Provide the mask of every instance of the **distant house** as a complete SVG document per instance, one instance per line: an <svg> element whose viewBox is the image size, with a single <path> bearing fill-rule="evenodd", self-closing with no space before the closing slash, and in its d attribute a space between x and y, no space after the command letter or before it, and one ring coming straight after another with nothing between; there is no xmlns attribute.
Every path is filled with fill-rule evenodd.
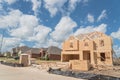
<svg viewBox="0 0 120 80"><path fill-rule="evenodd" d="M49 48L41 48L40 51L40 58L44 58L46 55L47 49Z"/></svg>
<svg viewBox="0 0 120 80"><path fill-rule="evenodd" d="M3 53L5 57L11 57L11 52L10 52L6 51L8 52Z"/></svg>
<svg viewBox="0 0 120 80"><path fill-rule="evenodd" d="M12 56L15 57L13 56L18 56L23 53L24 53L29 50L30 50L30 48L26 46L20 46L22 47L17 47L12 49Z"/></svg>
<svg viewBox="0 0 120 80"><path fill-rule="evenodd" d="M0 53L0 57L5 57L3 56L5 55Z"/></svg>
<svg viewBox="0 0 120 80"><path fill-rule="evenodd" d="M50 46L50 48L49 46L46 52L46 53L48 56L49 60L60 60L61 58L61 49L57 47L53 46Z"/></svg>
<svg viewBox="0 0 120 80"><path fill-rule="evenodd" d="M31 48L31 49L26 52L26 53L31 55L31 58L37 58L41 57L40 50L39 48Z"/></svg>
<svg viewBox="0 0 120 80"><path fill-rule="evenodd" d="M23 47L17 47L12 49L12 56L14 57L15 56L19 56L19 55L24 53L29 54L30 54L31 58L41 58L42 59L43 58L44 59L47 55L49 59L52 60L60 60L61 58L61 49L58 48L54 46L51 46L47 48L32 48L25 46L21 46Z"/></svg>

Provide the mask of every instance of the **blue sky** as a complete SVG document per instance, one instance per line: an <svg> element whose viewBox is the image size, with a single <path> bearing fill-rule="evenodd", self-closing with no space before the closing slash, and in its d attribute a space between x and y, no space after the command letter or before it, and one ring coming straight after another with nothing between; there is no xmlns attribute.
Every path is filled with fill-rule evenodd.
<svg viewBox="0 0 120 80"><path fill-rule="evenodd" d="M104 33L112 37L113 41L113 47L115 51L119 56L120 54L120 4L119 6L120 0L70 0L0 0L0 36L4 35L2 51L8 51L13 47L21 46L26 45L32 47L47 47L52 45L60 47L62 42L71 35L77 35L83 33L87 33L95 31L99 31Z"/></svg>

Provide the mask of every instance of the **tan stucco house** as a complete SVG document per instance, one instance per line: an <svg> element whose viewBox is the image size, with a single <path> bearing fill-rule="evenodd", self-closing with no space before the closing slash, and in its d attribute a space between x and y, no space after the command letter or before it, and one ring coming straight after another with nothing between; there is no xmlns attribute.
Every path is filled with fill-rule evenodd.
<svg viewBox="0 0 120 80"><path fill-rule="evenodd" d="M110 36L107 36L107 35L100 32L94 32L86 34L82 34L75 36L71 36L66 40L63 42L61 56L61 61L66 62L68 62L72 60L79 60L79 63L81 60L81 62L86 60L87 61L91 64L90 65L94 66L99 65L113 65L113 58L112 60L113 56L112 58L113 52L112 45L112 41ZM80 64L83 65L85 64Z"/></svg>

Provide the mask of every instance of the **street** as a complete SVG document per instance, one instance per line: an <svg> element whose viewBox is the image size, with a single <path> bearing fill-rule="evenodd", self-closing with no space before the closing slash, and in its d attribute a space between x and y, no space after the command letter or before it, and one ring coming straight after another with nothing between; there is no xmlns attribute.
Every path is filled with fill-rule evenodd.
<svg viewBox="0 0 120 80"><path fill-rule="evenodd" d="M15 67L7 66L0 64L0 80L81 80L79 79L78 79L70 77L63 76L59 75L51 74L48 73L44 70L40 70L36 68L30 67Z"/></svg>

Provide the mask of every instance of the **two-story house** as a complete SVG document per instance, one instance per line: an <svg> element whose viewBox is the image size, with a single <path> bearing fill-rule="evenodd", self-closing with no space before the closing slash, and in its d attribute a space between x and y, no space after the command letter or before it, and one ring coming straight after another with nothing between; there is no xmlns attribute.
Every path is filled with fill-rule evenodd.
<svg viewBox="0 0 120 80"><path fill-rule="evenodd" d="M62 46L61 61L65 62L69 62L71 60L80 60L80 61L84 60L88 60L91 65L93 66L98 65L113 65L113 58L112 56L113 54L112 41L110 36L107 36L107 35L100 32L94 32L86 34L82 34L75 36L71 36L66 40L64 41Z"/></svg>

